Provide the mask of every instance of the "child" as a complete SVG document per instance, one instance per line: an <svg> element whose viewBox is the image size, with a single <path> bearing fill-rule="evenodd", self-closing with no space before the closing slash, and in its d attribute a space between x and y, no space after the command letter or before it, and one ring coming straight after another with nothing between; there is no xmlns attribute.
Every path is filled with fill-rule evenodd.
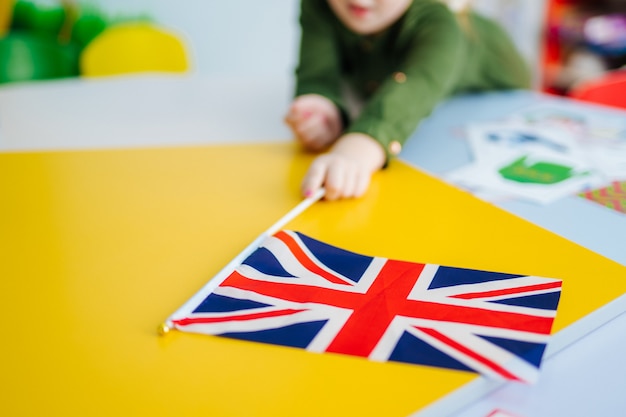
<svg viewBox="0 0 626 417"><path fill-rule="evenodd" d="M361 196L367 190L372 174L385 166L389 158L399 153L403 144L420 122L443 99L458 92L529 87L530 75L525 63L504 31L495 23L468 10L456 13L438 0L302 0L300 20L302 32L295 98L285 119L303 148L313 151L327 151L314 160L302 183L302 192L307 197L322 186L326 188L326 199L331 200ZM356 96L361 105L361 110L350 104L350 97Z"/></svg>

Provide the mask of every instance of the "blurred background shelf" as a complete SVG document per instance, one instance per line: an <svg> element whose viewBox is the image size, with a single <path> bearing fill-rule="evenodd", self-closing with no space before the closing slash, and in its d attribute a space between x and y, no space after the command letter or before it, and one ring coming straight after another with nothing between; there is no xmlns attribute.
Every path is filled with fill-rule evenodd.
<svg viewBox="0 0 626 417"><path fill-rule="evenodd" d="M626 64L626 0L551 0L547 3L541 66L541 89L546 92L614 106L623 106L623 100L619 100L617 96L626 94L626 84L618 81L623 78L622 73ZM594 93L592 89L601 89Z"/></svg>

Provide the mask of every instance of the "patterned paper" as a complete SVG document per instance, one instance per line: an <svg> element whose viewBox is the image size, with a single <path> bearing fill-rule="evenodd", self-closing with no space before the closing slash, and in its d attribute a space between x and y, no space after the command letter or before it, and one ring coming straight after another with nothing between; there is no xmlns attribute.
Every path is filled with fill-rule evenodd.
<svg viewBox="0 0 626 417"><path fill-rule="evenodd" d="M621 213L626 213L626 181L615 181L608 186L596 189L579 194L583 197Z"/></svg>

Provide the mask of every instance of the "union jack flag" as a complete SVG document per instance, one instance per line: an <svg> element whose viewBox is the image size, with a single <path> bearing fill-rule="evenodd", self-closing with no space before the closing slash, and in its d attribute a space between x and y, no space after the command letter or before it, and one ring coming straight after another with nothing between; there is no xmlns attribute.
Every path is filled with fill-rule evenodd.
<svg viewBox="0 0 626 417"><path fill-rule="evenodd" d="M283 230L268 238L212 291L184 314L174 317L172 324L180 330L295 347L317 352L329 352L360 356L380 361L394 361L478 372L491 378L535 382L555 315L561 288L561 280L415 263L361 255L331 246L296 232Z"/></svg>

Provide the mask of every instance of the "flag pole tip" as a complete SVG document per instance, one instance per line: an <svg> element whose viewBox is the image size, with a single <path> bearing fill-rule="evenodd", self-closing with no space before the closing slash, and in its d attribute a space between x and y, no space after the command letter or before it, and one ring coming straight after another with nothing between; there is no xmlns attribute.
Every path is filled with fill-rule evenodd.
<svg viewBox="0 0 626 417"><path fill-rule="evenodd" d="M172 329L166 322L164 322L160 324L157 329L157 333L161 336L163 336L170 332Z"/></svg>

